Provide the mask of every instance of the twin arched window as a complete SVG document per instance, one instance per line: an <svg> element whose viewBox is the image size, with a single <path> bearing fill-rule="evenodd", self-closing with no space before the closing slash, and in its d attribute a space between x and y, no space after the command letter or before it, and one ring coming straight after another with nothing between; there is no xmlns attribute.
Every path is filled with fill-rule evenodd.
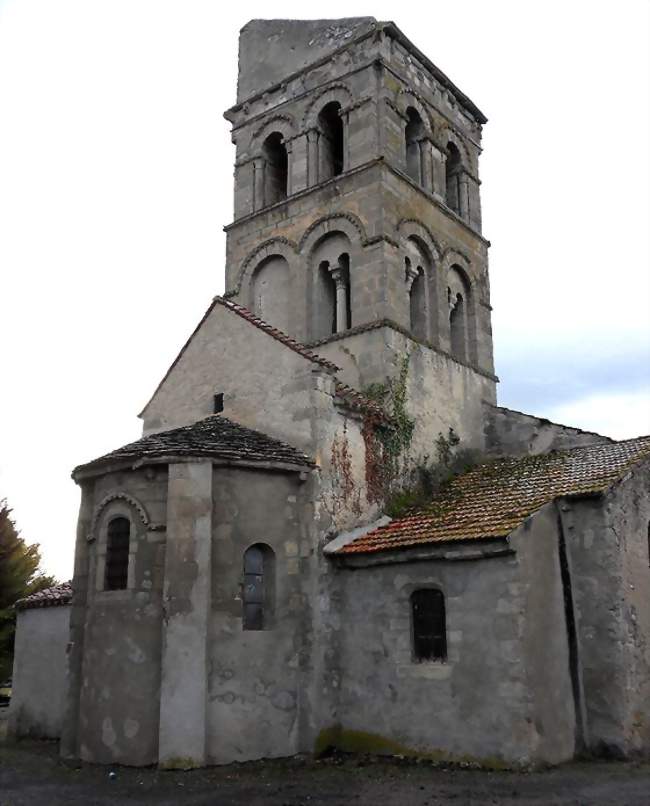
<svg viewBox="0 0 650 806"><path fill-rule="evenodd" d="M268 545L259 543L249 547L244 554L244 576L242 597L243 609L243 629L255 631L269 629L272 625L274 613L275 587L275 556L273 551Z"/></svg>
<svg viewBox="0 0 650 806"><path fill-rule="evenodd" d="M444 661L447 657L446 619L444 595L440 589L426 589L415 590L411 596L411 612L413 656L416 661Z"/></svg>
<svg viewBox="0 0 650 806"><path fill-rule="evenodd" d="M104 590L113 590L126 589L128 584L128 573L130 542L130 521L125 516L112 518L108 524L105 563Z"/></svg>

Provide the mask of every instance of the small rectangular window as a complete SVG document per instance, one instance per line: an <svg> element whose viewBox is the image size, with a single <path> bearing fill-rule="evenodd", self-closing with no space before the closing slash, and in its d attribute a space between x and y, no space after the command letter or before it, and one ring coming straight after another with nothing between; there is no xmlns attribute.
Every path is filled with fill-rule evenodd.
<svg viewBox="0 0 650 806"><path fill-rule="evenodd" d="M218 393L214 395L213 402L213 413L221 413L224 409L224 393Z"/></svg>
<svg viewBox="0 0 650 806"><path fill-rule="evenodd" d="M444 596L441 590L433 589L422 589L414 592L411 597L413 650L415 660L445 660L447 655L446 638L446 626Z"/></svg>

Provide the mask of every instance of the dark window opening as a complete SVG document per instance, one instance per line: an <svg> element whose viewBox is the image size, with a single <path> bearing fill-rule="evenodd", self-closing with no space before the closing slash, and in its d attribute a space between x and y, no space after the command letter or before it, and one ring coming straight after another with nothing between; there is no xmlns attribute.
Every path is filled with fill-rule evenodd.
<svg viewBox="0 0 650 806"><path fill-rule="evenodd" d="M437 589L423 589L412 592L411 600L413 641L413 652L415 660L445 660L447 655L445 606L443 593Z"/></svg>
<svg viewBox="0 0 650 806"><path fill-rule="evenodd" d="M108 523L105 569L105 590L112 590L126 589L128 581L129 548L130 540L130 523L128 519L123 517L116 517Z"/></svg>
<svg viewBox="0 0 650 806"><path fill-rule="evenodd" d="M257 631L270 628L272 622L274 598L274 554L271 548L263 544L257 544L247 549L244 555L243 612L243 629Z"/></svg>
<svg viewBox="0 0 650 806"><path fill-rule="evenodd" d="M341 106L338 102L334 101L327 104L321 111L318 117L318 121L321 132L320 144L321 170L320 181L334 177L342 173L344 165L343 128L343 121L341 117Z"/></svg>
<svg viewBox="0 0 650 806"><path fill-rule="evenodd" d="M421 149L420 142L425 133L424 125L422 119L417 111L413 107L409 107L406 113L408 118L405 130L406 150L406 166L408 174L415 183L422 184L421 153Z"/></svg>
<svg viewBox="0 0 650 806"><path fill-rule="evenodd" d="M213 401L213 413L221 413L224 409L224 393L218 393L214 394Z"/></svg>
<svg viewBox="0 0 650 806"><path fill-rule="evenodd" d="M461 160L460 152L454 143L449 142L447 146L446 173L446 205L456 213L460 213L460 190Z"/></svg>
<svg viewBox="0 0 650 806"><path fill-rule="evenodd" d="M264 199L265 205L270 205L285 199L288 194L288 156L286 146L283 141L283 136L278 132L274 132L267 137L262 147L262 151L264 158L265 173L264 180Z"/></svg>
<svg viewBox="0 0 650 806"><path fill-rule="evenodd" d="M345 304L345 310L341 312L342 321L336 323L337 328L337 332L341 332L350 328L352 319L351 314L351 294L350 271L350 261L348 253L344 253L339 256L339 265L342 270L342 275L344 284Z"/></svg>
<svg viewBox="0 0 650 806"><path fill-rule="evenodd" d="M463 361L467 360L466 339L466 321L465 304L461 294L457 293L455 299L450 302L450 329L451 351L453 356Z"/></svg>

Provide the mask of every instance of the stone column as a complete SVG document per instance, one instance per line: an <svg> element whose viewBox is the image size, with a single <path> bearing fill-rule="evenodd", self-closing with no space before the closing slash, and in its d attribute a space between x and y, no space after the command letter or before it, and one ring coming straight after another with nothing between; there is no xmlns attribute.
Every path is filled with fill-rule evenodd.
<svg viewBox="0 0 650 806"><path fill-rule="evenodd" d="M469 221L469 202L468 181L468 177L465 171L462 171L458 177L458 202L459 214L464 221Z"/></svg>
<svg viewBox="0 0 650 806"><path fill-rule="evenodd" d="M265 163L263 157L256 157L253 162L253 166L254 176L253 180L254 190L253 196L254 202L253 207L255 212L261 209L265 206L264 192L265 178Z"/></svg>
<svg viewBox="0 0 650 806"><path fill-rule="evenodd" d="M74 594L71 608L69 641L67 649L67 680L60 747L60 753L63 758L79 758L79 725L85 626L88 591L89 563L90 556L88 539L91 529L93 509L93 482L82 484L80 509L77 526L73 581Z"/></svg>
<svg viewBox="0 0 650 806"><path fill-rule="evenodd" d="M347 298L348 280L345 270L342 266L338 265L329 269L331 275L335 283L336 289L336 332L341 333L348 329L347 316Z"/></svg>
<svg viewBox="0 0 650 806"><path fill-rule="evenodd" d="M285 145L287 156L287 197L290 197L294 191L293 190L294 183L293 180L293 141L291 140L285 141Z"/></svg>
<svg viewBox="0 0 650 806"><path fill-rule="evenodd" d="M317 129L312 129L307 132L307 186L311 187L317 184L319 179L318 139L320 135Z"/></svg>
<svg viewBox="0 0 650 806"><path fill-rule="evenodd" d="M420 150L421 180L422 187L429 192L433 192L433 171L432 144L430 138L424 138L419 142Z"/></svg>
<svg viewBox="0 0 650 806"><path fill-rule="evenodd" d="M291 174L290 185L292 193L296 193L308 187L309 183L308 152L308 140L305 134L295 136L291 141L291 159L290 168Z"/></svg>
<svg viewBox="0 0 650 806"><path fill-rule="evenodd" d="M446 156L445 152L432 143L431 145L432 167L433 182L432 187L433 194L441 201L445 201L446 197Z"/></svg>
<svg viewBox="0 0 650 806"><path fill-rule="evenodd" d="M207 647L211 596L212 488L212 464L208 461L169 464L164 590L163 595L163 634L161 668L159 763L162 768L182 768L203 766L206 762L207 706L208 683L207 666Z"/></svg>

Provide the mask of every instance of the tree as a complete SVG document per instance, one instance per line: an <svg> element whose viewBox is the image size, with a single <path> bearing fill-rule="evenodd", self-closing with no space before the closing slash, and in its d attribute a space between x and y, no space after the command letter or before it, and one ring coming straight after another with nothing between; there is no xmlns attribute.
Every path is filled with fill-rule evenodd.
<svg viewBox="0 0 650 806"><path fill-rule="evenodd" d="M21 537L11 516L12 511L5 500L0 500L0 684L11 674L16 617L14 606L16 601L26 596L57 584L54 577L44 575L39 568L41 560L38 544L27 545Z"/></svg>

